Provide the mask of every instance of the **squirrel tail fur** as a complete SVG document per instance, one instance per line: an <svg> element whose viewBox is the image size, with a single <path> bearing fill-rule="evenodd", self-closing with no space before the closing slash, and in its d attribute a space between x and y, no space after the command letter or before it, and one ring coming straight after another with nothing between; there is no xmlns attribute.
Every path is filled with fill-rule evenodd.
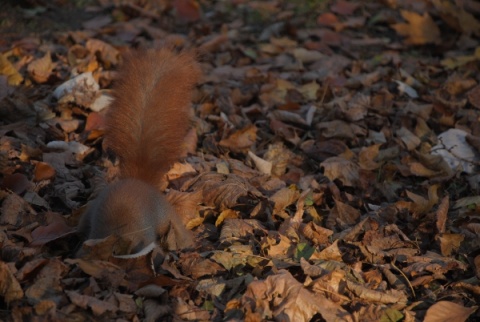
<svg viewBox="0 0 480 322"><path fill-rule="evenodd" d="M124 62L113 89L113 101L106 117L106 129L105 144L116 154L120 162L120 173L123 178L135 178L151 184L157 186L171 165L178 159L182 152L183 142L189 126L191 97L192 89L202 73L193 53L189 52L176 53L166 48L158 50L138 50L128 52L124 58Z"/></svg>

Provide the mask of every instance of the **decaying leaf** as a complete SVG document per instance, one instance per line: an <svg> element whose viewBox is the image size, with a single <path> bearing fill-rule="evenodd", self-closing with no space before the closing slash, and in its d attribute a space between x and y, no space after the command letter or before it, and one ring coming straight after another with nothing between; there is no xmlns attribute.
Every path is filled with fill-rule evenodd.
<svg viewBox="0 0 480 322"><path fill-rule="evenodd" d="M360 168L354 161L345 159L341 157L332 157L327 159L320 164L325 169L324 172L325 176L332 180L332 181L337 179L341 181L344 185L353 187L357 185L359 180L359 172Z"/></svg>
<svg viewBox="0 0 480 322"><path fill-rule="evenodd" d="M0 264L0 291L2 298L4 298L7 303L17 300L21 299L24 295L24 293L19 282L18 282L8 265L2 261Z"/></svg>
<svg viewBox="0 0 480 322"><path fill-rule="evenodd" d="M334 0L330 1L200 1L196 0L122 1L75 1L55 1L55 6L33 5L47 1L3 1L0 28L0 298L0 320L27 321L89 320L144 321L184 320L195 321L421 321L476 321L480 315L475 303L480 294L480 220L479 173L480 133L480 45L479 3L473 0L385 1ZM151 119L146 113L124 115L145 134L162 125L158 139L166 145L148 146L149 139L137 142L143 153L171 144L169 136L179 134L174 126L180 121L191 128L174 142L183 150L162 179L147 182L159 189L173 207L168 216L191 231L195 243L185 250L169 247L183 238L169 231L133 255L128 241L116 236L83 242L76 229L86 204L110 183L123 178L118 169L127 150L113 153L103 139L110 129L104 123L125 92L131 107L154 106L160 114ZM123 53L137 47L143 49L171 48L175 53L188 52L196 57L203 75L188 96L174 63L152 62L159 74L121 75ZM179 121L162 115L172 91L184 94L192 114ZM161 98L151 93L148 75L166 84ZM112 92L120 74L125 84L124 92ZM147 165L143 156L135 161L139 167ZM158 169L145 169L154 176Z"/></svg>
<svg viewBox="0 0 480 322"><path fill-rule="evenodd" d="M477 310L477 307L470 307L468 308L456 303L447 301L439 301L430 307L427 311L424 321L426 322L457 321L461 322L466 321L471 314Z"/></svg>
<svg viewBox="0 0 480 322"><path fill-rule="evenodd" d="M35 60L28 65L28 71L33 79L38 83L43 83L47 81L51 73L54 66L52 62L50 52L47 52L43 57Z"/></svg>
<svg viewBox="0 0 480 322"><path fill-rule="evenodd" d="M407 44L416 45L420 45L430 43L439 43L441 39L440 30L428 13L425 13L422 15L410 11L402 10L401 13L403 17L408 23L393 24L395 25L391 26L396 30L398 34L402 36L407 37L405 41Z"/></svg>
<svg viewBox="0 0 480 322"><path fill-rule="evenodd" d="M184 274L192 276L195 279L205 276L216 275L221 273L225 270L221 266L207 258L204 258L197 254L191 254L183 256L180 260L179 263Z"/></svg>
<svg viewBox="0 0 480 322"><path fill-rule="evenodd" d="M339 319L346 321L353 321L353 317L337 304L320 295L315 295L310 292L287 271L281 270L278 274L270 276L264 281L255 281L250 283L245 294L242 298L242 303L246 312L257 312L261 319L269 319L274 318L278 320L287 319L291 321L309 321L316 314L320 314L322 318L328 321Z"/></svg>
<svg viewBox="0 0 480 322"><path fill-rule="evenodd" d="M199 176L189 183L190 188L195 191L203 191L203 202L208 205L214 205L221 209L226 209L231 208L235 205L238 198L251 194L255 196L259 196L262 194L244 179L233 174L225 175L217 173L206 173Z"/></svg>
<svg viewBox="0 0 480 322"><path fill-rule="evenodd" d="M9 85L14 85L14 86L18 85L23 81L23 77L21 75L15 68L8 59L7 55L3 55L0 55L0 74L3 75L7 76L7 81Z"/></svg>
<svg viewBox="0 0 480 322"><path fill-rule="evenodd" d="M257 129L254 125L250 125L240 130L235 132L227 138L220 141L218 145L225 147L229 149L233 152L245 152L249 149L254 145L256 141L256 137Z"/></svg>

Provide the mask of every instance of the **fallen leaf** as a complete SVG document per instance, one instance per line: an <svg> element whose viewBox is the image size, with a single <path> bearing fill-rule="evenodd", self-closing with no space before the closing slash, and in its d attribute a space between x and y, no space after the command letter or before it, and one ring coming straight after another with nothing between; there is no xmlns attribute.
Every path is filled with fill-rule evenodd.
<svg viewBox="0 0 480 322"><path fill-rule="evenodd" d="M6 55L2 54L0 54L0 75L4 75L8 77L7 78L8 85L16 86L20 84L23 80L23 78L21 75L15 68L8 59Z"/></svg>
<svg viewBox="0 0 480 322"><path fill-rule="evenodd" d="M345 159L341 157L331 157L320 163L320 167L324 167L324 175L332 181L337 179L341 181L344 185L354 187L358 184L359 180L359 173L360 167L354 162L350 160Z"/></svg>
<svg viewBox="0 0 480 322"><path fill-rule="evenodd" d="M200 6L198 2L195 0L174 0L173 3L174 8L176 9L176 13L179 18L186 21L187 22L194 22L200 19L201 14L200 10Z"/></svg>
<svg viewBox="0 0 480 322"><path fill-rule="evenodd" d="M441 40L441 36L440 31L438 27L432 19L429 14L425 12L422 16L417 13L405 10L401 10L401 15L409 23L403 23L393 24L392 27L400 35L406 37L405 43L412 45L421 45L429 43L438 44Z"/></svg>
<svg viewBox="0 0 480 322"><path fill-rule="evenodd" d="M226 139L222 139L219 143L220 146L225 147L229 149L233 152L246 152L255 144L257 136L257 129L253 124L235 132Z"/></svg>
<svg viewBox="0 0 480 322"><path fill-rule="evenodd" d="M12 273L6 262L0 261L0 293L2 297L6 303L10 303L16 300L20 300L25 295L20 284Z"/></svg>
<svg viewBox="0 0 480 322"><path fill-rule="evenodd" d="M251 312L257 312L262 319L270 319L274 318L278 320L288 319L290 321L310 321L315 314L320 314L321 317L327 321L332 321L337 319L341 319L345 321L353 321L353 318L340 306L324 297L319 294L315 295L309 291L300 283L286 270L280 270L278 274L267 277L265 281L255 281L249 284L246 291L241 300L244 310L248 309Z"/></svg>
<svg viewBox="0 0 480 322"><path fill-rule="evenodd" d="M431 306L427 311L425 317L424 322L443 322L456 321L461 322L466 321L471 314L476 311L478 307L474 306L468 308L456 303L447 301L439 301Z"/></svg>
<svg viewBox="0 0 480 322"><path fill-rule="evenodd" d="M33 61L29 64L27 69L31 77L38 83L46 83L49 78L54 67L54 64L52 63L51 56L50 52L48 52L41 58L37 59Z"/></svg>
<svg viewBox="0 0 480 322"><path fill-rule="evenodd" d="M38 162L35 167L33 181L38 182L44 180L48 180L52 179L55 175L56 173L55 169L48 164L49 163L42 162Z"/></svg>

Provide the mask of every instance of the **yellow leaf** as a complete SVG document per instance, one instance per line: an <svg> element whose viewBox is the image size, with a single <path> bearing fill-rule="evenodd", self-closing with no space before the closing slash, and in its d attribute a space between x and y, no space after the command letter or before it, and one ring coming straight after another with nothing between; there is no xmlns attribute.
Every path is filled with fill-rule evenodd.
<svg viewBox="0 0 480 322"><path fill-rule="evenodd" d="M439 43L441 39L440 38L440 31L438 27L434 22L432 18L426 12L422 15L417 14L417 13L404 10L401 11L402 17L409 23L403 23L395 24L391 27L400 35L408 38L404 42L411 45L421 45L429 43Z"/></svg>
<svg viewBox="0 0 480 322"><path fill-rule="evenodd" d="M23 78L21 75L15 68L7 58L5 55L0 55L0 75L4 75L7 76L7 80L9 85L16 86L20 84L23 80Z"/></svg>

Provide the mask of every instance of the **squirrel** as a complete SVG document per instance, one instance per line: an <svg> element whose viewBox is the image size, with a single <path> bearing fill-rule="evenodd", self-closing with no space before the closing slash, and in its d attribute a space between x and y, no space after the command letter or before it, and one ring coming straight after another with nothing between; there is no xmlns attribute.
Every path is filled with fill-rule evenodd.
<svg viewBox="0 0 480 322"><path fill-rule="evenodd" d="M165 174L182 153L182 145L189 127L191 97L193 88L200 78L201 71L193 53L185 51L177 53L167 48L156 50L133 50L127 53L113 86L113 100L106 115L104 145L117 156L120 166L120 179L109 185L89 204L79 223L77 230L85 239L100 239L112 235L117 235L131 242L129 252L136 253L145 247L162 240L167 242L169 249L180 249L192 246L193 242L192 233L184 226L182 221L159 188Z"/></svg>

